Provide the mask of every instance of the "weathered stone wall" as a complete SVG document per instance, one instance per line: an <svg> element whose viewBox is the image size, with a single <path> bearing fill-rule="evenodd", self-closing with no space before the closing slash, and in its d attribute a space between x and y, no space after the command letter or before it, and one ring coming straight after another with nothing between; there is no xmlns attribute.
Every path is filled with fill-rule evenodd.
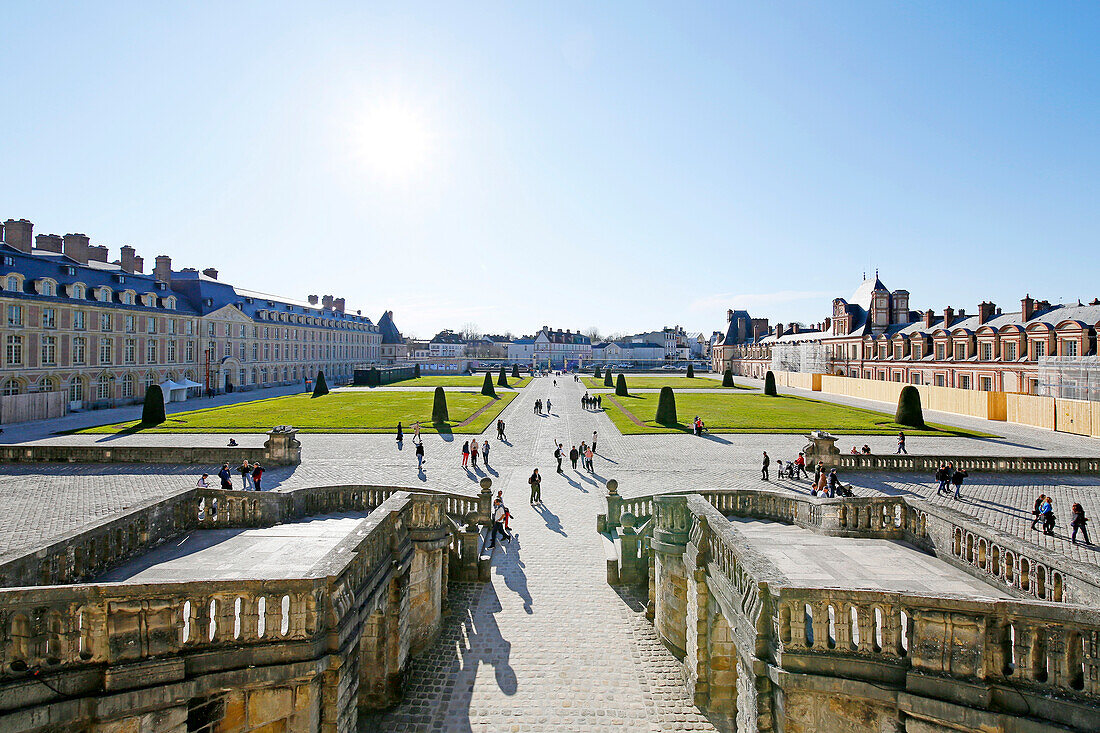
<svg viewBox="0 0 1100 733"><path fill-rule="evenodd" d="M819 733L826 730L832 733L911 733L901 720L895 704L870 700L856 696L839 684L830 690L829 680L819 680L820 689L809 691L797 689L786 692L784 696L783 733ZM892 699L894 695L886 695Z"/></svg>

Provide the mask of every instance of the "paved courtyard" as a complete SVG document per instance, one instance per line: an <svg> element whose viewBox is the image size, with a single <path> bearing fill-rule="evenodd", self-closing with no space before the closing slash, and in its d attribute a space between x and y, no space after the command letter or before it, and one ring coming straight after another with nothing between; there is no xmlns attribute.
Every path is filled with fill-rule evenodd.
<svg viewBox="0 0 1100 733"><path fill-rule="evenodd" d="M292 467L270 467L263 479L268 490L355 483L428 487L474 494L481 477L490 476L514 513L517 538L495 551L491 584L455 587L441 642L415 662L406 703L364 723L365 730L721 730L722 721L708 721L683 695L677 663L664 649L645 620L642 601L606 585L602 541L595 531L595 515L604 509L605 480L618 478L623 496L675 490L763 486L758 469L760 452L766 449L775 458L793 458L806 441L798 435L735 435L700 438L684 435L621 436L602 413L582 410L578 401L584 389L567 377L535 379L502 414L508 426L506 442L485 434L491 446L489 465L466 471L459 465L463 437L427 435L425 471L418 473L410 441L399 447L391 435L302 435L303 464ZM0 554L25 548L136 504L191 488L199 471L195 466L41 464L0 467ZM950 505L990 525L1083 562L1098 563L1094 549L1070 545L1064 526L1051 538L1029 530L1031 500L1038 491L1054 495L1060 516L1066 518L1070 501L1081 501L1092 516L1100 514L1099 481L1094 477L974 475L965 485L963 501L937 496L929 475L865 473L846 476L860 495L911 495ZM976 426L1004 437L996 439L939 438L910 440L912 453L1088 454L1100 444L1091 439L983 422ZM50 437L41 425L7 430L6 441L123 441L133 444L220 444L227 436L162 435ZM557 476L552 455L556 439L568 448L590 438L599 431L595 473L571 470ZM526 479L537 465L543 475L543 507L529 505ZM843 438L840 445L869 443L878 451L893 450L891 437ZM806 481L772 480L771 487L808 494ZM536 398L552 400L551 415L537 416L531 409ZM260 556L283 540L273 536L261 540ZM235 436L243 445L262 444L263 435ZM937 414L933 419L947 423L981 422ZM167 572L179 558L167 558L157 572Z"/></svg>

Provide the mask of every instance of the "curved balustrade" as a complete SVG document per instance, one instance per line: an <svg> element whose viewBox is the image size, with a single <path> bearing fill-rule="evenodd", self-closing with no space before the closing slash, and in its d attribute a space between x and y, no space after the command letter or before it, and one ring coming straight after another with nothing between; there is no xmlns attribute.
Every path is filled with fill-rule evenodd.
<svg viewBox="0 0 1100 733"><path fill-rule="evenodd" d="M855 454L840 454L826 458L828 465L849 471L874 470L905 472L922 472L933 474L940 467L949 462L954 466L972 473L1052 473L1091 474L1100 473L1100 458L1080 457L1011 456L995 457L938 455Z"/></svg>

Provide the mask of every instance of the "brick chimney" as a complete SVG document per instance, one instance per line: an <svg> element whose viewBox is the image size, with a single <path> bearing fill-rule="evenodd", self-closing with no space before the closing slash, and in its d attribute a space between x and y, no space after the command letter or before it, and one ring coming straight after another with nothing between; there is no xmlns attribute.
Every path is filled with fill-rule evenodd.
<svg viewBox="0 0 1100 733"><path fill-rule="evenodd" d="M345 310L345 298L341 297L342 298L335 298L333 301L333 306L335 310L343 314Z"/></svg>
<svg viewBox="0 0 1100 733"><path fill-rule="evenodd" d="M978 314L979 324L985 324L992 318L996 311L996 307L994 303L988 301L984 301L978 305Z"/></svg>
<svg viewBox="0 0 1100 733"><path fill-rule="evenodd" d="M89 245L87 249L89 261L97 261L105 263L108 261L108 250L106 246L98 245Z"/></svg>
<svg viewBox="0 0 1100 733"><path fill-rule="evenodd" d="M796 334L800 333L801 329L800 325L796 322L791 324L790 331L791 334Z"/></svg>
<svg viewBox="0 0 1100 733"><path fill-rule="evenodd" d="M134 274L143 274L144 270L144 262L143 257L135 255L134 260Z"/></svg>
<svg viewBox="0 0 1100 733"><path fill-rule="evenodd" d="M170 256L164 255L160 255L155 258L155 264L153 272L155 280L167 283L171 283L171 277L172 261Z"/></svg>
<svg viewBox="0 0 1100 733"><path fill-rule="evenodd" d="M41 251L55 253L59 254L63 252L63 240L61 236L54 234L40 234L35 237L35 248Z"/></svg>
<svg viewBox="0 0 1100 733"><path fill-rule="evenodd" d="M207 268L202 271L203 274L212 279L217 280L218 276L218 270L214 268Z"/></svg>
<svg viewBox="0 0 1100 733"><path fill-rule="evenodd" d="M923 322L926 329L931 329L934 319L934 312L932 309L928 309L924 314Z"/></svg>
<svg viewBox="0 0 1100 733"><path fill-rule="evenodd" d="M782 323L777 323L775 327L775 336L778 338L784 335L785 331L784 332L784 327Z"/></svg>
<svg viewBox="0 0 1100 733"><path fill-rule="evenodd" d="M953 321L954 315L954 309L948 305L944 310L943 327L945 329L949 329Z"/></svg>
<svg viewBox="0 0 1100 733"><path fill-rule="evenodd" d="M136 251L131 245L123 245L120 249L120 266L123 271L131 274L135 272L135 259Z"/></svg>
<svg viewBox="0 0 1100 733"><path fill-rule="evenodd" d="M307 298L308 302L312 305L317 305L318 301L319 300L317 295L308 295Z"/></svg>
<svg viewBox="0 0 1100 733"><path fill-rule="evenodd" d="M33 224L29 221L25 219L16 220L10 219L4 222L4 231L5 241L9 246L26 253L30 253L32 249L32 242Z"/></svg>
<svg viewBox="0 0 1100 733"><path fill-rule="evenodd" d="M1028 295L1026 295L1021 301L1021 317L1024 322L1029 321L1033 316L1035 312L1035 301Z"/></svg>
<svg viewBox="0 0 1100 733"><path fill-rule="evenodd" d="M328 310L332 308L333 302L333 295L323 295L321 300L323 309Z"/></svg>
<svg viewBox="0 0 1100 733"><path fill-rule="evenodd" d="M89 238L83 234L75 233L77 234L66 234L63 239L63 254L76 262L82 264L87 264L89 259Z"/></svg>

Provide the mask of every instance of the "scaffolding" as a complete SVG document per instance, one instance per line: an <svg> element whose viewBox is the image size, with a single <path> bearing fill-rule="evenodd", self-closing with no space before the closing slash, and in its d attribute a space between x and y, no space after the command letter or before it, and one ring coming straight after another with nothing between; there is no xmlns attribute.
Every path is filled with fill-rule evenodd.
<svg viewBox="0 0 1100 733"><path fill-rule="evenodd" d="M771 370L776 371L814 373L829 373L825 347L822 343L814 342L795 344L775 344L771 350Z"/></svg>
<svg viewBox="0 0 1100 733"><path fill-rule="evenodd" d="M1100 356L1084 356L1082 357L1042 357L1039 362L1039 376L1038 393L1042 395L1066 399L1100 401Z"/></svg>

